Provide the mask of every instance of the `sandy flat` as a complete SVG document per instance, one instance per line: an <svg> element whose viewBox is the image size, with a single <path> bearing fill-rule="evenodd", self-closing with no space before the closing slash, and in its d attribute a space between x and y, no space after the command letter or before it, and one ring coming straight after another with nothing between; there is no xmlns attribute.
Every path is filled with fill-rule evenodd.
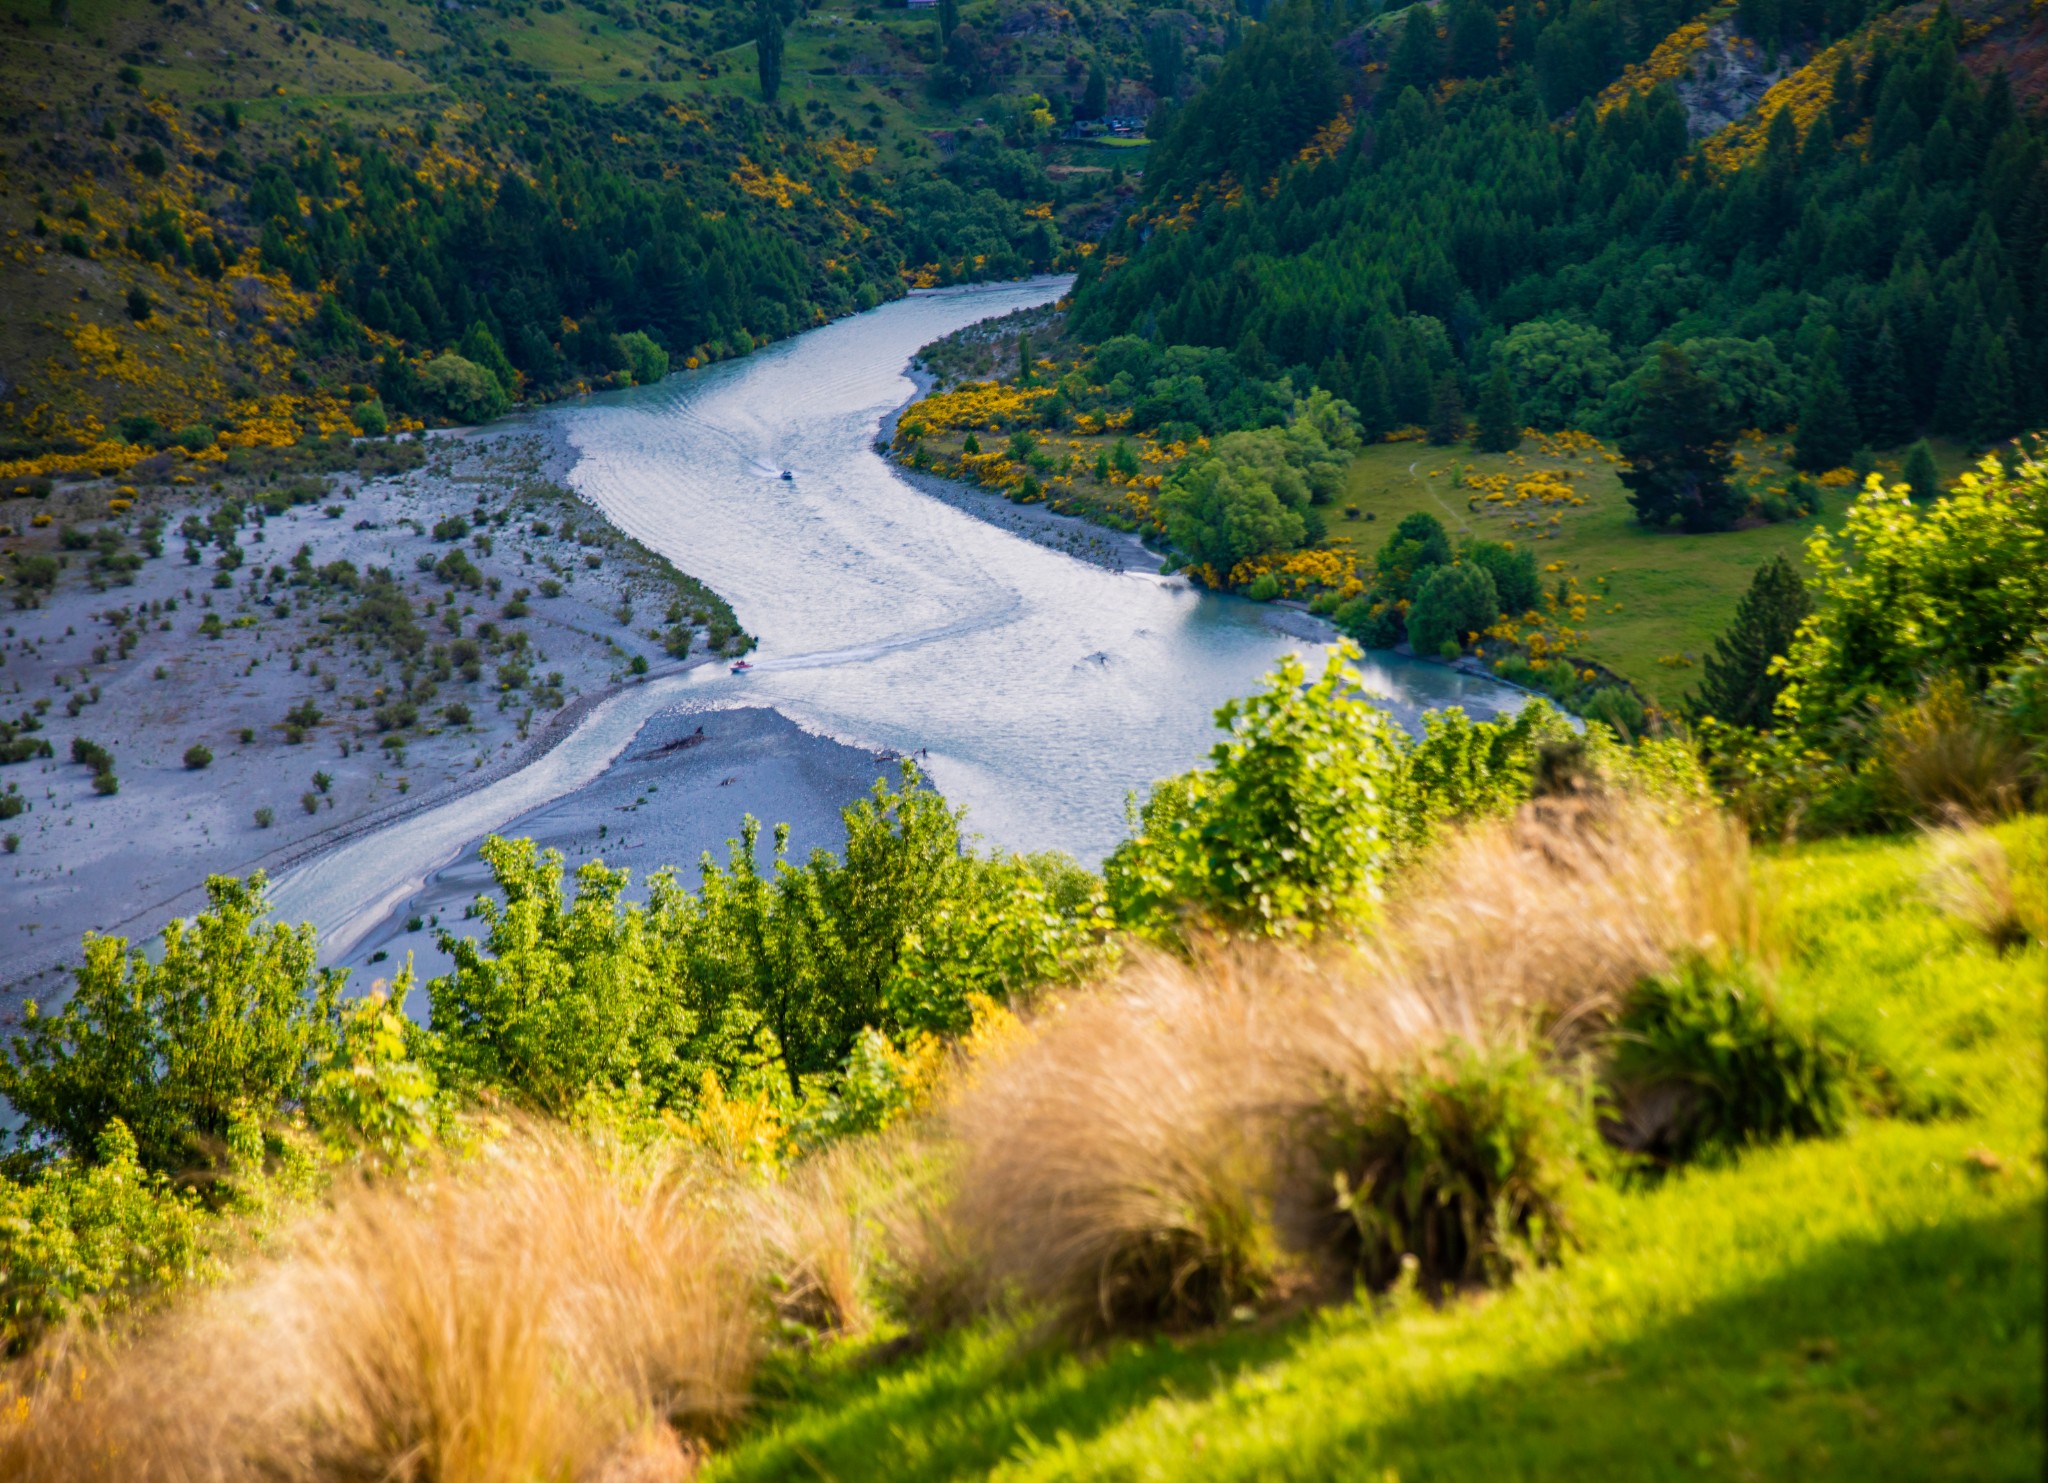
<svg viewBox="0 0 2048 1483"><path fill-rule="evenodd" d="M244 561L225 590L213 587L215 548L188 565L178 529L187 513L208 514L218 497L176 490L142 504L167 516L164 554L145 561L130 583L93 588L88 553L70 552L55 591L38 607L0 611L0 719L13 720L44 700L40 726L56 755L0 767L0 790L12 783L29 808L0 826L15 842L0 863L0 1021L13 1017L25 993L50 991L52 965L74 958L83 932L145 937L199 905L205 876L279 869L396 814L432 804L520 765L592 699L630 680L635 655L655 673L678 668L659 641L667 601L660 571L557 483L570 455L544 436L517 426L433 442L425 468L382 479L332 478L323 497L239 530ZM502 654L486 658L475 681L451 674L402 733L403 751L386 750L376 717L402 682L398 656L341 630L350 596L268 580L304 547L315 568L339 560L391 569L434 644L494 630L526 634L528 680L506 690ZM55 552L56 527L30 528L34 510L95 529L109 491L65 486L48 502L12 501L1 515L27 536L7 546ZM78 735L112 751L119 792L96 794L92 768L70 761ZM417 566L460 548L485 586L455 585ZM296 743L288 739L286 714L309 701L321 714ZM454 514L472 522L470 534L436 540L432 527ZM212 751L211 765L192 770L182 760L195 743ZM520 589L528 592L523 615L507 607ZM218 638L200 631L209 616L222 624ZM551 572L562 594L538 595ZM467 706L467 722L450 719L448 705Z"/></svg>

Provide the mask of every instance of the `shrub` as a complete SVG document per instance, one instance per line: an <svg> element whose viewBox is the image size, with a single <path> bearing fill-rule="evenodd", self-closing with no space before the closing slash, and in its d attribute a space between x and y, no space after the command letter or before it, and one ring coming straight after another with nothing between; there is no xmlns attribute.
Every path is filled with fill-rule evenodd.
<svg viewBox="0 0 2048 1483"><path fill-rule="evenodd" d="M0 1340L10 1355L24 1351L46 1328L77 1316L104 1321L137 1303L168 1274L184 1274L197 1266L203 1250L204 1220L196 1194L173 1188L162 1173L142 1167L135 1138L118 1117L99 1131L90 1159L58 1158L26 1181L0 1180Z"/></svg>
<svg viewBox="0 0 2048 1483"><path fill-rule="evenodd" d="M1862 708L1916 692L1930 677L1953 675L1967 693L1982 689L2010 668L2048 616L2048 565L2039 558L2048 523L2048 464L2027 459L2008 474L1991 459L1964 476L1947 498L1917 505L1904 488L1866 490L1851 506L1840 537L1821 531L1808 544L1808 562L1815 572L1816 607L1791 646L1778 713L1808 745L1839 751L1842 722Z"/></svg>
<svg viewBox="0 0 2048 1483"><path fill-rule="evenodd" d="M203 423L193 423L178 429L172 436L172 442L189 452L198 452L211 447L216 439L213 427Z"/></svg>
<svg viewBox="0 0 2048 1483"><path fill-rule="evenodd" d="M95 795L110 796L117 794L119 790L118 777L109 765L95 772L92 784Z"/></svg>
<svg viewBox="0 0 2048 1483"><path fill-rule="evenodd" d="M1367 1288L1391 1287L1410 1262L1424 1291L1505 1282L1524 1261L1555 1261L1571 1233L1567 1210L1589 1129L1585 1101L1578 1088L1548 1072L1532 1051L1507 1048L1480 1049L1454 1040L1373 1086L1337 1094L1320 1114L1315 1164L1335 1193L1322 1210L1296 1208L1292 1214L1312 1223L1294 1236L1298 1244L1321 1244Z"/></svg>
<svg viewBox="0 0 2048 1483"><path fill-rule="evenodd" d="M269 906L261 873L244 881L219 875L207 878L208 912L167 925L158 963L117 937L88 937L70 998L59 1015L42 1015L32 1006L0 1065L0 1090L21 1116L20 1139L35 1147L53 1143L79 1159L93 1158L102 1129L117 1117L131 1130L145 1166L162 1170L183 1169L206 1144L224 1139L238 1107L264 1117L299 1100L312 1063L328 1044L339 975L316 971L313 928L261 924Z"/></svg>
<svg viewBox="0 0 2048 1483"><path fill-rule="evenodd" d="M1484 630L1498 618L1501 606L1492 578L1486 569L1474 563L1434 568L1422 585L1407 616L1408 639L1417 654L1435 654L1447 643L1461 645L1465 636Z"/></svg>
<svg viewBox="0 0 2048 1483"><path fill-rule="evenodd" d="M421 374L421 387L430 404L450 421L465 425L486 422L503 413L509 405L505 389L490 371L472 361L451 353L443 353L428 363Z"/></svg>
<svg viewBox="0 0 2048 1483"><path fill-rule="evenodd" d="M1611 685L1596 689L1583 705L1582 713L1586 719L1604 723L1625 739L1640 736L1643 732L1647 717L1642 701L1627 686Z"/></svg>
<svg viewBox="0 0 2048 1483"><path fill-rule="evenodd" d="M1293 934L1356 919L1371 911L1388 851L1386 789L1397 749L1383 713L1366 701L1348 660L1358 652L1346 643L1333 653L1321 678L1309 684L1298 660L1288 655L1258 696L1227 702L1216 714L1226 738L1211 750L1212 767L1159 785L1133 823L1133 833L1105 862L1104 875L1116 921L1129 930L1167 939L1179 933L1183 916L1249 933Z"/></svg>
<svg viewBox="0 0 2048 1483"><path fill-rule="evenodd" d="M1272 572L1260 574L1246 589L1244 594L1248 599L1258 602L1269 602L1279 597L1281 592L1279 580Z"/></svg>
<svg viewBox="0 0 2048 1483"><path fill-rule="evenodd" d="M450 726L467 726L471 722L472 714L469 706L459 701L445 706L442 714Z"/></svg>
<svg viewBox="0 0 2048 1483"><path fill-rule="evenodd" d="M69 753L73 762L91 767L97 771L111 769L113 762L112 754L104 747L82 736L73 736Z"/></svg>
<svg viewBox="0 0 2048 1483"><path fill-rule="evenodd" d="M273 809L268 806L260 806L254 810L253 816L256 826L260 829L267 829L272 826L275 817Z"/></svg>
<svg viewBox="0 0 2048 1483"><path fill-rule="evenodd" d="M1926 882L1931 899L1940 909L1978 934L2001 956L2048 936L2048 874L2037 859L2025 862L2031 869L2016 870L2008 852L1996 836L1974 825L1938 830L1932 838L1932 859Z"/></svg>
<svg viewBox="0 0 2048 1483"><path fill-rule="evenodd" d="M309 790L301 794L300 801L304 812L309 815L317 813L320 801L320 796L316 791Z"/></svg>
<svg viewBox="0 0 2048 1483"><path fill-rule="evenodd" d="M360 432L366 436L379 437L386 435L389 430L389 419L381 403L373 401L356 404L351 411L351 418Z"/></svg>
<svg viewBox="0 0 2048 1483"><path fill-rule="evenodd" d="M1959 678L1948 676L1934 680L1917 700L1889 703L1881 713L1874 758L1882 794L1893 815L1934 821L1956 814L1984 822L2007 816L2024 807L2028 791L2029 756L2023 743L1998 723L1998 718L1968 696Z"/></svg>
<svg viewBox="0 0 2048 1483"><path fill-rule="evenodd" d="M1717 966L1706 956L1693 956L1671 971L1648 978L1630 993L1616 1021L1607 1074L1618 1109L1609 1130L1624 1147L1672 1163L1725 1154L1779 1138L1823 1136L1840 1131L1852 1107L1858 1060L1848 1048L1815 1027L1792 1024L1785 1016L1752 964Z"/></svg>

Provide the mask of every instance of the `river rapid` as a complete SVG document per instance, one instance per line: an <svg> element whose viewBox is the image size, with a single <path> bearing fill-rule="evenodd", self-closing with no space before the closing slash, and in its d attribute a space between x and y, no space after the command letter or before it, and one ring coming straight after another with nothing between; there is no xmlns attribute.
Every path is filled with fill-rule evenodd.
<svg viewBox="0 0 2048 1483"><path fill-rule="evenodd" d="M769 706L808 731L876 751L913 752L986 843L1014 850L1061 849L1092 866L1123 837L1126 794L1195 764L1214 740L1213 711L1227 698L1249 692L1288 651L1317 668L1328 636L1303 615L1200 592L1175 577L1107 570L1030 542L912 489L872 447L880 424L916 393L906 366L919 347L973 322L1055 299L1066 279L923 292L716 367L545 412L577 450L572 482L612 523L724 594L760 645L743 677L713 666L630 689L595 709L566 743L520 773L338 849L280 881L277 904L289 919L311 918L343 950L481 835L599 776L650 718L663 712ZM1457 703L1484 714L1517 705L1514 692L1441 666L1373 654L1364 667L1368 685L1408 725L1422 709Z"/></svg>

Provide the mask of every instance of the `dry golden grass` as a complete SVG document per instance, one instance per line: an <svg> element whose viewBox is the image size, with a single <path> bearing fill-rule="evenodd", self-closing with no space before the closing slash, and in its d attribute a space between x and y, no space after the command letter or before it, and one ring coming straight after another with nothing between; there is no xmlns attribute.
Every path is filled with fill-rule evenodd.
<svg viewBox="0 0 2048 1483"><path fill-rule="evenodd" d="M1930 831L1931 863L1924 879L1930 900L1939 908L1980 935L2000 954L2013 951L2040 937L2047 926L2043 897L2048 885L2041 880L2037 861L2033 870L2017 869L2008 851L1997 837L1964 818L1951 827Z"/></svg>
<svg viewBox="0 0 2048 1483"><path fill-rule="evenodd" d="M1498 1275L1516 1241L1558 1224L1566 1168L1551 1104L1563 1079L1530 1075L1536 1056L1574 1045L1609 1018L1629 986L1688 955L1755 946L1760 931L1740 830L1708 814L1676 818L1627 800L1547 805L1450 841L1407 882L1372 939L1303 948L1211 943L1192 962L1141 953L1114 980L1047 1010L1029 1032L993 1012L939 1088L930 1120L825 1150L775 1180L681 1140L647 1150L555 1127L519 1129L457 1167L349 1192L291 1234L283 1253L162 1317L123 1348L74 1339L46 1347L0 1417L0 1479L449 1483L658 1483L691 1475L702 1447L744 1406L758 1352L776 1328L856 1334L872 1326L878 1292L921 1327L939 1326L1011 1295L1053 1313L1066 1333L1204 1322L1317 1281L1384 1280L1410 1250L1436 1285Z"/></svg>
<svg viewBox="0 0 2048 1483"><path fill-rule="evenodd" d="M30 1387L0 1445L0 1476L22 1479L277 1480L387 1479L437 1483L529 1483L534 1480L686 1478L694 1469L690 1440L715 1432L743 1404L760 1327L752 1308L758 1256L717 1213L693 1171L663 1159L609 1152L565 1133L532 1130L486 1152L476 1165L413 1188L361 1190L296 1233L292 1251L229 1289L197 1301L128 1349L44 1355L42 1384Z"/></svg>
<svg viewBox="0 0 2048 1483"><path fill-rule="evenodd" d="M1369 941L1296 951L1270 945L1215 947L1189 963L1150 955L1045 1019L1034 1042L966 1087L950 1115L960 1154L956 1226L995 1279L1078 1334L1153 1323L1206 1321L1327 1265L1333 1249L1357 1243L1335 1180L1378 1156L1358 1146L1358 1130L1415 1151L1415 1119L1442 1116L1455 1139L1483 1143L1488 1116L1512 1121L1537 1154L1554 1143L1511 1069L1534 1048L1569 1052L1610 1018L1628 987L1690 955L1757 949L1762 930L1741 829L1712 813L1678 816L1630 801L1533 807L1512 821L1450 840L1391 904L1382 930ZM1437 1148L1444 1195L1475 1207L1453 1213L1468 1233L1493 1218L1488 1178ZM1436 1280L1461 1280L1505 1232L1465 1241ZM1494 1166L1518 1187L1555 1190L1557 1183L1511 1158Z"/></svg>
<svg viewBox="0 0 2048 1483"><path fill-rule="evenodd" d="M1932 683L1918 700L1886 709L1879 728L1876 749L1882 777L1900 809L1917 819L1941 822L1957 816L1984 823L2012 816L2026 805L2029 765L2028 750L1981 711L1960 681L1945 677Z"/></svg>

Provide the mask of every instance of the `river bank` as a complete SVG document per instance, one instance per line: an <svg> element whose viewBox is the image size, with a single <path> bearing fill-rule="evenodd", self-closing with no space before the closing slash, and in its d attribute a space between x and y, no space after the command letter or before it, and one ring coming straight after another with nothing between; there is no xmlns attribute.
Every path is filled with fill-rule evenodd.
<svg viewBox="0 0 2048 1483"><path fill-rule="evenodd" d="M672 709L647 720L620 755L588 782L523 812L490 832L561 852L570 886L579 868L593 861L632 873L625 897L644 901L648 876L670 866L692 890L701 881L700 860L707 851L724 865L728 841L739 836L747 816L761 821L760 866L768 869L776 824L789 825L789 859L803 860L814 848L837 852L845 845L840 810L885 778L893 788L901 781L898 758L805 731L773 708L745 705L724 709ZM475 839L464 845L456 859L428 874L422 884L333 960L356 971L359 980L388 976L410 956L422 981L452 965L436 944L436 928L456 925L492 881Z"/></svg>
<svg viewBox="0 0 2048 1483"><path fill-rule="evenodd" d="M276 490L257 480L136 492L132 511L109 511L107 490L74 485L0 516L27 538L9 542L14 551L66 559L47 591L30 592L15 560L0 689L18 741L47 742L50 752L0 769L21 811L4 822L0 1024L14 1018L24 997L57 988L86 931L142 938L203 904L207 874L279 873L310 857L501 779L547 753L602 699L631 684L704 663L708 625L674 603L717 609L669 562L628 542L563 484L575 456L555 427L521 422L428 440L419 467L383 475L340 474ZM124 535L135 560L109 569L78 541L110 528ZM686 629L696 657L671 657ZM151 524L162 554L147 555Z"/></svg>

